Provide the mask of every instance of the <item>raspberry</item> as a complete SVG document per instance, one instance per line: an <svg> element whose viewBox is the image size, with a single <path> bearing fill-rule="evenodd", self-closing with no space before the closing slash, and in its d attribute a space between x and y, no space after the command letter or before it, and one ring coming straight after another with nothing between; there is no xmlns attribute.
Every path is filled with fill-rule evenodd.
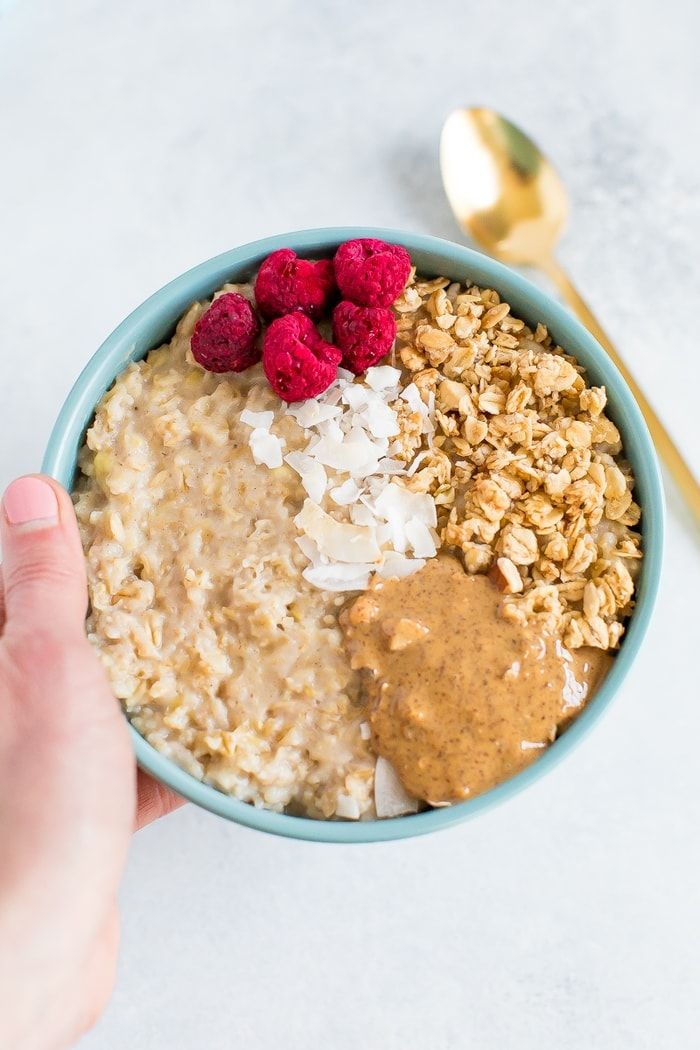
<svg viewBox="0 0 700 1050"><path fill-rule="evenodd" d="M327 389L337 376L337 371L341 358L341 351L321 337L310 318L300 313L292 313L271 322L264 336L263 357L263 368L272 388L285 401L294 402L317 396Z"/></svg>
<svg viewBox="0 0 700 1050"><path fill-rule="evenodd" d="M389 307L403 290L409 278L411 267L410 257L405 248L375 239L367 238L345 242L337 249L334 260L336 279L343 297L359 305L375 307Z"/></svg>
<svg viewBox="0 0 700 1050"><path fill-rule="evenodd" d="M359 306L347 301L342 301L333 310L333 335L334 341L343 354L342 364L357 375L374 365L390 351L396 334L396 322L391 309L383 307L367 307Z"/></svg>
<svg viewBox="0 0 700 1050"><path fill-rule="evenodd" d="M221 373L229 371L242 372L260 359L261 353L256 341L260 331L260 323L249 301L238 293L227 293L217 297L196 323L191 340L191 348L194 359L209 372Z"/></svg>
<svg viewBox="0 0 700 1050"><path fill-rule="evenodd" d="M270 318L298 311L316 319L326 311L335 292L335 279L332 261L325 259L316 262L298 258L293 249L283 248L270 254L260 267L255 284L255 295L258 308L265 318Z"/></svg>

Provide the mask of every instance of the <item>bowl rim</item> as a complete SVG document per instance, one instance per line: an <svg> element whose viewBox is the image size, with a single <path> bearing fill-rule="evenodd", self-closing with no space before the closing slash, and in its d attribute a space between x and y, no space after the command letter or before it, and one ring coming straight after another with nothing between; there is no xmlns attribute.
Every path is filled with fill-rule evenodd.
<svg viewBox="0 0 700 1050"><path fill-rule="evenodd" d="M511 779L470 801L397 818L353 822L320 820L278 813L239 801L196 779L157 751L129 724L130 734L139 766L193 803L244 826L289 838L332 843L366 843L411 837L446 828L486 812L538 781L579 744L608 708L635 659L648 628L658 590L662 565L665 521L663 489L656 454L642 414L624 380L597 341L571 313L520 274L476 250L439 238L391 228L346 226L291 231L246 243L198 264L154 292L116 327L86 364L66 398L51 432L41 470L71 489L76 468L77 451L98 400L129 361L143 356L155 343L136 350L139 334L151 322L171 329L185 307L204 293L193 288L210 290L253 269L265 255L283 246L318 255L328 254L342 241L359 237L373 237L403 245L413 254L441 257L452 268L447 277L462 272L479 284L494 287L506 300L518 303L514 312L532 321L541 321L556 333L556 341L582 362L595 381L604 383L614 409L611 414L622 433L625 449L634 468L638 492L643 493L643 520L644 555L636 607L613 665L599 691L574 722L537 761Z"/></svg>

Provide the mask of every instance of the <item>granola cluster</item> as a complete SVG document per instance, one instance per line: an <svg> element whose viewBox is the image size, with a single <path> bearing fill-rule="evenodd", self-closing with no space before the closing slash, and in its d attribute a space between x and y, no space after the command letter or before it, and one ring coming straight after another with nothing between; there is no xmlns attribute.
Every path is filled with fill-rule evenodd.
<svg viewBox="0 0 700 1050"><path fill-rule="evenodd" d="M393 453L406 462L421 452L419 469L405 482L412 491L431 493L437 506L440 538L444 546L460 550L469 573L489 572L508 598L503 607L504 615L520 621L537 621L542 630L559 635L570 649L591 645L604 650L617 648L633 603L634 578L642 553L638 525L641 510L633 499L634 478L622 455L619 431L605 414L606 388L587 386L582 366L555 344L545 326L538 324L534 331L513 315L495 290L463 286L443 278L426 281L413 278L397 302L397 354L426 403L434 408L436 432L431 443L421 434L420 421L404 402L397 406L401 431Z"/></svg>

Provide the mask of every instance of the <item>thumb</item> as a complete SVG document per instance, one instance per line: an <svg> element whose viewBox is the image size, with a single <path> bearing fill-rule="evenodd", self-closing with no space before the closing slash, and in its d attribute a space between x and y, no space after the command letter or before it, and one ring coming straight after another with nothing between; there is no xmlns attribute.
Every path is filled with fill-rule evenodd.
<svg viewBox="0 0 700 1050"><path fill-rule="evenodd" d="M71 499L57 482L45 476L26 476L12 482L4 494L0 516L0 542L3 554L4 595L6 617L5 636L39 632L65 639L83 636L87 602L86 580L83 555Z"/></svg>

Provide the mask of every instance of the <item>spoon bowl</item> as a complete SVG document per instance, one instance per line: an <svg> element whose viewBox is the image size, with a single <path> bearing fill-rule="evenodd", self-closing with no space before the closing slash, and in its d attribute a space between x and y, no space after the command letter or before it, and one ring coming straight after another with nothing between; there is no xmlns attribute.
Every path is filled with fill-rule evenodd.
<svg viewBox="0 0 700 1050"><path fill-rule="evenodd" d="M450 204L460 226L493 256L515 264L539 264L544 256L551 255L564 226L568 212L567 193L558 173L529 137L504 117L486 108L476 107L453 111L444 123L440 145L440 160L443 182Z"/></svg>

